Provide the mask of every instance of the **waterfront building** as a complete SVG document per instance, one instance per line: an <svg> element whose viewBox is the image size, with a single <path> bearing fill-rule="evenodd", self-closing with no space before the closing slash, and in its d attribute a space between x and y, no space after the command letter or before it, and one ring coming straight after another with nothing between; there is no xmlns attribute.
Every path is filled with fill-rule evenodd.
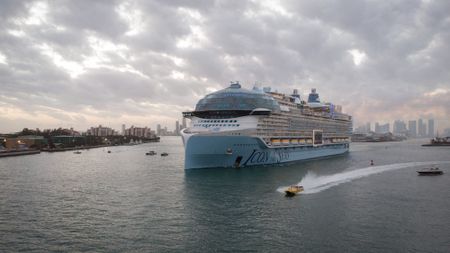
<svg viewBox="0 0 450 253"><path fill-rule="evenodd" d="M143 138L152 138L151 129L147 127L136 127L132 125L129 129L125 129L124 136L138 137Z"/></svg>
<svg viewBox="0 0 450 253"><path fill-rule="evenodd" d="M428 136L426 134L426 125L421 118L420 120L419 118L418 123L418 136L420 137L424 137Z"/></svg>
<svg viewBox="0 0 450 253"><path fill-rule="evenodd" d="M388 123L381 125L377 122L375 124L375 133L381 133L379 134L386 133L390 132L390 124Z"/></svg>
<svg viewBox="0 0 450 253"><path fill-rule="evenodd" d="M407 132L406 123L404 121L400 120L395 120L393 126L393 133L396 134L407 134L408 130Z"/></svg>
<svg viewBox="0 0 450 253"><path fill-rule="evenodd" d="M359 127L355 128L354 133L365 134L369 133L371 131L370 127L370 123L366 123L368 124L360 125Z"/></svg>
<svg viewBox="0 0 450 253"><path fill-rule="evenodd" d="M428 137L432 138L435 137L434 124L434 119L429 119L428 122Z"/></svg>
<svg viewBox="0 0 450 253"><path fill-rule="evenodd" d="M162 135L162 131L161 126L160 124L157 124L157 132L156 132L158 136L161 136Z"/></svg>
<svg viewBox="0 0 450 253"><path fill-rule="evenodd" d="M412 137L416 137L417 135L417 122L414 120L410 120L408 123L408 128L409 136Z"/></svg>
<svg viewBox="0 0 450 253"><path fill-rule="evenodd" d="M101 125L97 126L99 127L92 127L86 131L86 135L91 136L97 136L104 137L109 136L118 135L117 131L116 131L113 129L108 127L104 127Z"/></svg>
<svg viewBox="0 0 450 253"><path fill-rule="evenodd" d="M443 137L450 137L450 128L445 128L447 129L444 129L443 135L445 136Z"/></svg>
<svg viewBox="0 0 450 253"><path fill-rule="evenodd" d="M366 129L365 125L361 125L363 126L359 126L355 128L354 133L362 134L367 133L366 130Z"/></svg>
<svg viewBox="0 0 450 253"><path fill-rule="evenodd" d="M182 122L182 129L186 128L187 127L186 118L183 117Z"/></svg>
<svg viewBox="0 0 450 253"><path fill-rule="evenodd" d="M4 146L9 150L27 149L30 148L41 148L47 145L47 140L42 136L29 135L25 136L20 136L16 138L6 138L2 141L4 141Z"/></svg>
<svg viewBox="0 0 450 253"><path fill-rule="evenodd" d="M174 133L175 135L179 135L180 129L181 131L179 122L177 119L175 126L175 132Z"/></svg>
<svg viewBox="0 0 450 253"><path fill-rule="evenodd" d="M86 145L86 136L73 136L62 135L58 136L51 136L50 139L51 143L56 147L69 147L82 146Z"/></svg>

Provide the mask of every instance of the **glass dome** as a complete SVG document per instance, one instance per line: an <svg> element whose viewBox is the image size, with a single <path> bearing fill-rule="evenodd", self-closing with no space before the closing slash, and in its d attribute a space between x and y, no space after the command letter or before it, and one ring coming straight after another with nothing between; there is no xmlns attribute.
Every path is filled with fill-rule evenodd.
<svg viewBox="0 0 450 253"><path fill-rule="evenodd" d="M229 87L219 91L209 94L202 99L197 103L195 111L211 111L232 110L236 110L251 111L257 108L263 108L268 109L272 111L280 111L279 103L270 96L261 91L249 90L242 88L239 83L233 83Z"/></svg>

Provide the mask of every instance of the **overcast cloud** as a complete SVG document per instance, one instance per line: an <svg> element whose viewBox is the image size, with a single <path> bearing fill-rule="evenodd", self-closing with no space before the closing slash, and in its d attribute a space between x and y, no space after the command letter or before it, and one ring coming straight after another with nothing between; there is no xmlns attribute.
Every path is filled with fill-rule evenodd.
<svg viewBox="0 0 450 253"><path fill-rule="evenodd" d="M341 104L346 112L354 116L354 125L377 121L381 123L401 119L435 118L438 128L450 127L450 1L442 0L365 1L361 0L329 1L175 1L166 0L140 1L79 0L33 1L0 0L0 132L16 131L25 128L73 127L83 131L89 126L101 124L118 129L122 123L154 127L159 122L173 130L174 120L181 120L181 112L193 109L197 101L206 94L227 87L230 80L239 80L244 87L251 88L255 83L289 93L296 87L306 96L312 86L317 88L322 100Z"/></svg>

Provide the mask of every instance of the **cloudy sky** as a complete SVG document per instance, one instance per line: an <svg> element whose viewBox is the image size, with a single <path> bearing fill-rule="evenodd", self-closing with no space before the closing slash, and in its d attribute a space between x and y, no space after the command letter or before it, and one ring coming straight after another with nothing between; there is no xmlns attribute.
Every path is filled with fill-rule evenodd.
<svg viewBox="0 0 450 253"><path fill-rule="evenodd" d="M198 99L211 92L226 87L231 80L238 80L247 88L252 88L255 83L286 93L297 87L305 96L312 87L317 88L322 100L341 104L346 112L353 115L355 126L368 121L381 123L400 119L435 118L440 129L450 126L450 1L416 0L384 1L343 0L305 1L226 0L210 1L145 0L140 1L80 0L30 1L0 0L0 132L16 131L25 128L73 127L81 131L92 125L102 124L118 129L122 123L154 127L159 122L173 130L174 121L181 118L181 112L193 109Z"/></svg>

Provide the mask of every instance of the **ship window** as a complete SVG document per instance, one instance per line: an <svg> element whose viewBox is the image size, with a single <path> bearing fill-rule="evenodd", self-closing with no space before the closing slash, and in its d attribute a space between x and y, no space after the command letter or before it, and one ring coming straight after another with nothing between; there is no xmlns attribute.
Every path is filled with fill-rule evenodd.
<svg viewBox="0 0 450 253"><path fill-rule="evenodd" d="M238 128L240 125L241 124L237 124Z"/></svg>

